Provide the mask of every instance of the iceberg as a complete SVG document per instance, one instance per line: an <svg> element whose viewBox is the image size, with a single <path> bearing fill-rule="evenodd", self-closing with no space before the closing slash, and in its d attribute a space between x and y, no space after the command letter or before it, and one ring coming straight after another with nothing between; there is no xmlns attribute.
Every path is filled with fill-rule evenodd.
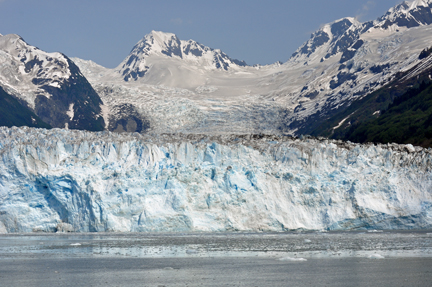
<svg viewBox="0 0 432 287"><path fill-rule="evenodd" d="M432 228L432 150L397 144L380 145L370 144L363 145L326 139L296 138L279 135L225 135L215 136L171 134L167 135L118 134L109 132L92 132L56 129L12 128L0 127L0 232L180 232L338 230L423 229Z"/></svg>

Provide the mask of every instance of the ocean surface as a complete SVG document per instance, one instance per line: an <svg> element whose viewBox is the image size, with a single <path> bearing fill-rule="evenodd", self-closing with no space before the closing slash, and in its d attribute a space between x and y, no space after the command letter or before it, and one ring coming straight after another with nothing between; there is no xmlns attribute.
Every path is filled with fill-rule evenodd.
<svg viewBox="0 0 432 287"><path fill-rule="evenodd" d="M26 234L0 234L0 286L270 286L432 286L432 231L413 232L409 231L370 231L366 232L330 232L268 233L194 233L150 234L146 233Z"/></svg>

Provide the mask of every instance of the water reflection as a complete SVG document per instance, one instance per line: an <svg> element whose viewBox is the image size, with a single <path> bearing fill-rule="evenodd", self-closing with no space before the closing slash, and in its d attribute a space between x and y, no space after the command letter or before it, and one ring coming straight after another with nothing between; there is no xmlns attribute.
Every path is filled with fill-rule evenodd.
<svg viewBox="0 0 432 287"><path fill-rule="evenodd" d="M310 233L247 233L161 234L128 233L62 234L9 234L0 236L0 253L2 257L13 256L34 256L38 255L68 257L86 257L91 256L151 258L217 257L250 257L254 256L263 257L288 258L338 258L361 257L373 259L379 259L401 257L432 257L432 232L362 232Z"/></svg>

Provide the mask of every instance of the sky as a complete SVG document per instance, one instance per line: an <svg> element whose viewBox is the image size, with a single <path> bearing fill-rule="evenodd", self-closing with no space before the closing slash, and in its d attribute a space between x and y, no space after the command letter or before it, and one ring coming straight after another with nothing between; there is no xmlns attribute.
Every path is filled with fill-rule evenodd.
<svg viewBox="0 0 432 287"><path fill-rule="evenodd" d="M246 61L248 65L260 64L265 65L278 61L285 62L297 48L310 38L311 34L323 25L344 17L355 17L362 22L375 19L403 0L231 0L56 0L0 0L0 34L18 34L28 43L48 52L61 52L70 57L76 57L92 61L109 68L114 68L128 55L134 45L145 35L154 30L174 33L182 40L192 39L211 48L220 49L232 58Z"/></svg>

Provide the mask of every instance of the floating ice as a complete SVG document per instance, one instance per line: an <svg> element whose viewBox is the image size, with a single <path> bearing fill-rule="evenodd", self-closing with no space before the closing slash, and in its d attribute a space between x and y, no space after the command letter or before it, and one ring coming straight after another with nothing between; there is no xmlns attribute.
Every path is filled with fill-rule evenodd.
<svg viewBox="0 0 432 287"><path fill-rule="evenodd" d="M385 259L385 257L379 254L372 254L374 255L370 255L366 258L373 259Z"/></svg>
<svg viewBox="0 0 432 287"><path fill-rule="evenodd" d="M287 261L302 262L307 261L307 259L303 258L297 258L289 257L286 257L278 259L281 261Z"/></svg>

